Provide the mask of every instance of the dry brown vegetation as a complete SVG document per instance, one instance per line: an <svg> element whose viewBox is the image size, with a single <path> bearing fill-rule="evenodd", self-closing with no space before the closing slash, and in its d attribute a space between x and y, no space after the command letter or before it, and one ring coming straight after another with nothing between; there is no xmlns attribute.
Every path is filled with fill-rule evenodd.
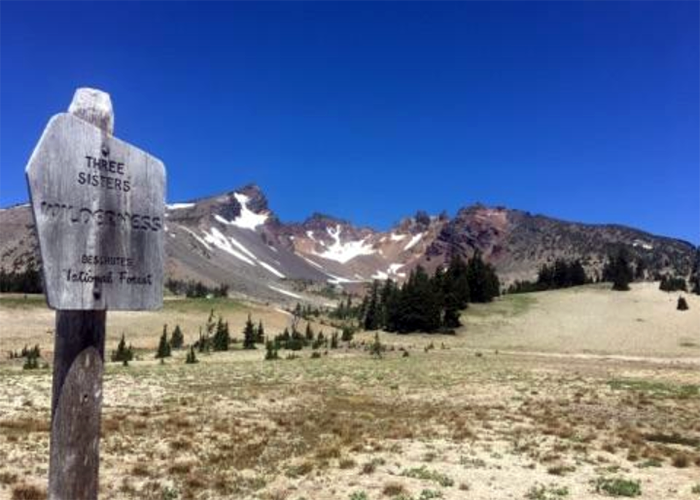
<svg viewBox="0 0 700 500"><path fill-rule="evenodd" d="M465 316L466 328L455 336L380 336L390 349L382 360L372 359L360 346L373 336L360 334L357 349L343 348L313 361L307 349L295 360L263 361L263 350L202 355L197 365L184 365L184 351L160 366L150 356L127 367L109 364L105 378L101 483L103 499L202 499L241 498L311 500L363 498L376 499L604 498L607 490L638 482L644 499L693 499L700 474L700 368L697 350L677 346L644 359L636 348L606 351L601 343L592 352L575 351L565 342L559 352L519 352L512 346L528 342L548 342L539 330L531 330L543 316L562 318L581 300L581 294L609 294L595 288L504 298L495 304L473 308ZM50 374L47 370L23 371L14 361L0 364L0 453L9 458L0 465L0 498L44 498L19 495L43 494L48 460L48 422L50 398ZM700 343L700 322L684 331L675 322L666 330L664 318L646 317L659 334ZM634 290L624 301L639 307L634 316L648 311L649 289ZM690 296L691 315L700 313L700 300ZM496 350L485 332L490 329L502 347ZM148 341L154 345L161 329L154 328ZM611 312L599 306L597 315L620 311L614 304ZM194 313L203 323L206 308ZM409 357L401 357L400 346L411 352ZM617 337L609 345L621 345ZM602 342L598 332L593 342Z"/></svg>

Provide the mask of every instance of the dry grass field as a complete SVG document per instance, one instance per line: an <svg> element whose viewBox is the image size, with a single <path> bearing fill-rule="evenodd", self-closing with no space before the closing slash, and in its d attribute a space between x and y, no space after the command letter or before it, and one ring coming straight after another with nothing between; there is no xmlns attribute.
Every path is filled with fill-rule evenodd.
<svg viewBox="0 0 700 500"><path fill-rule="evenodd" d="M311 349L302 350L298 359L263 360L264 350L203 354L197 365L185 365L182 351L161 366L152 356L164 323L182 325L188 342L193 340L212 306L229 321L233 332L240 332L248 312L264 321L268 333L277 333L290 319L281 311L232 302L169 300L159 313L110 313L108 349L114 348L123 331L141 357L128 367L109 362L105 376L101 478L102 499L158 499L367 500L488 499L571 500L627 496L648 499L700 499L700 296L687 296L690 311L675 311L677 295L660 292L654 284L642 284L625 293L615 293L597 286L504 297L491 304L471 307L463 315L464 327L455 335L379 335L387 349L382 359L373 359L365 349L374 333L357 334L353 343L311 359ZM0 361L0 484L0 500L45 498L51 370L22 370L20 360ZM4 351L38 343L49 360L53 316L37 298L5 297L0 298L0 341Z"/></svg>

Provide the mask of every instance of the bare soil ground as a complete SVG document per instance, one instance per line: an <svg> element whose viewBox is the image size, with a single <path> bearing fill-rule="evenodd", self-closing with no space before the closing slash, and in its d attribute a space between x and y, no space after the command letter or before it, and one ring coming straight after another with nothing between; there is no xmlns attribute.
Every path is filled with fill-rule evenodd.
<svg viewBox="0 0 700 500"><path fill-rule="evenodd" d="M152 357L163 323L184 325L187 341L193 341L212 304L206 301L186 301L170 304L160 313L110 313L109 342L112 348L123 330L142 357L126 368L109 362L105 378L101 479L102 498L117 499L383 499L595 499L627 494L644 499L700 499L700 297L687 295L690 311L675 311L676 294L666 294L645 283L624 294L593 287L506 297L492 304L471 308L462 315L465 327L454 336L380 334L388 349L382 359L372 359L364 349L374 334L356 334L356 342L313 359L307 348L294 360L263 361L263 349L201 355L198 365L185 365L182 351L160 366ZM43 498L48 464L48 429L51 371L21 369L21 361L0 361L0 464L0 499ZM44 311L42 302L0 297L0 340L3 350L39 343L47 349L51 344L52 313ZM236 332L240 331L250 306L227 301L214 304ZM278 333L289 317L271 307L252 310L253 318L263 317L268 333Z"/></svg>

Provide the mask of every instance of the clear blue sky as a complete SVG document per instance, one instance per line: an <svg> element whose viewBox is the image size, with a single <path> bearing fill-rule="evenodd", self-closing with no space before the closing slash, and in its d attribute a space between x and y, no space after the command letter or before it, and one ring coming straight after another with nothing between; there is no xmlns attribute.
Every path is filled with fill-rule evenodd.
<svg viewBox="0 0 700 500"><path fill-rule="evenodd" d="M299 220L317 210L383 229L419 208L435 213L482 201L578 221L620 223L700 243L700 15L698 2L518 2L374 3L207 3L3 2L0 11L0 206L27 200L23 168L49 116L65 110L76 86L94 86L110 92L115 106L117 135L164 159L169 172L169 201L183 201L255 182L262 187L282 220Z"/></svg>

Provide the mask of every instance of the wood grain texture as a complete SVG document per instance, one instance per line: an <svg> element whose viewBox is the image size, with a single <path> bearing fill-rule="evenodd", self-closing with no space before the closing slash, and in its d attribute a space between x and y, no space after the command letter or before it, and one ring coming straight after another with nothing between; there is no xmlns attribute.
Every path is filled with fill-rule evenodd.
<svg viewBox="0 0 700 500"><path fill-rule="evenodd" d="M51 118L26 168L42 259L47 300L50 307L63 310L109 309L116 310L146 310L162 308L165 220L165 168L160 160L112 136L107 132L73 115L62 113ZM97 116L92 107L89 114L104 125L110 121Z"/></svg>
<svg viewBox="0 0 700 500"><path fill-rule="evenodd" d="M54 388L59 385L60 391L54 391L54 400L51 433L49 475L49 499L54 500L93 500L98 497L99 485L99 450L103 363L101 354L92 345L81 350L73 360L63 380L54 377ZM87 332L91 338L95 333L94 326L104 334L104 313L95 311L58 313L58 321L75 333L76 338L56 344L66 347L83 344L76 336ZM79 341L71 345L70 340ZM63 351L62 356L69 355Z"/></svg>
<svg viewBox="0 0 700 500"><path fill-rule="evenodd" d="M51 429L48 496L50 500L97 500L99 488L99 452L106 317L106 310L58 310L56 314L52 396ZM113 114L109 95L98 91L82 92L79 88L70 107L72 112L92 121L106 134L112 132Z"/></svg>

